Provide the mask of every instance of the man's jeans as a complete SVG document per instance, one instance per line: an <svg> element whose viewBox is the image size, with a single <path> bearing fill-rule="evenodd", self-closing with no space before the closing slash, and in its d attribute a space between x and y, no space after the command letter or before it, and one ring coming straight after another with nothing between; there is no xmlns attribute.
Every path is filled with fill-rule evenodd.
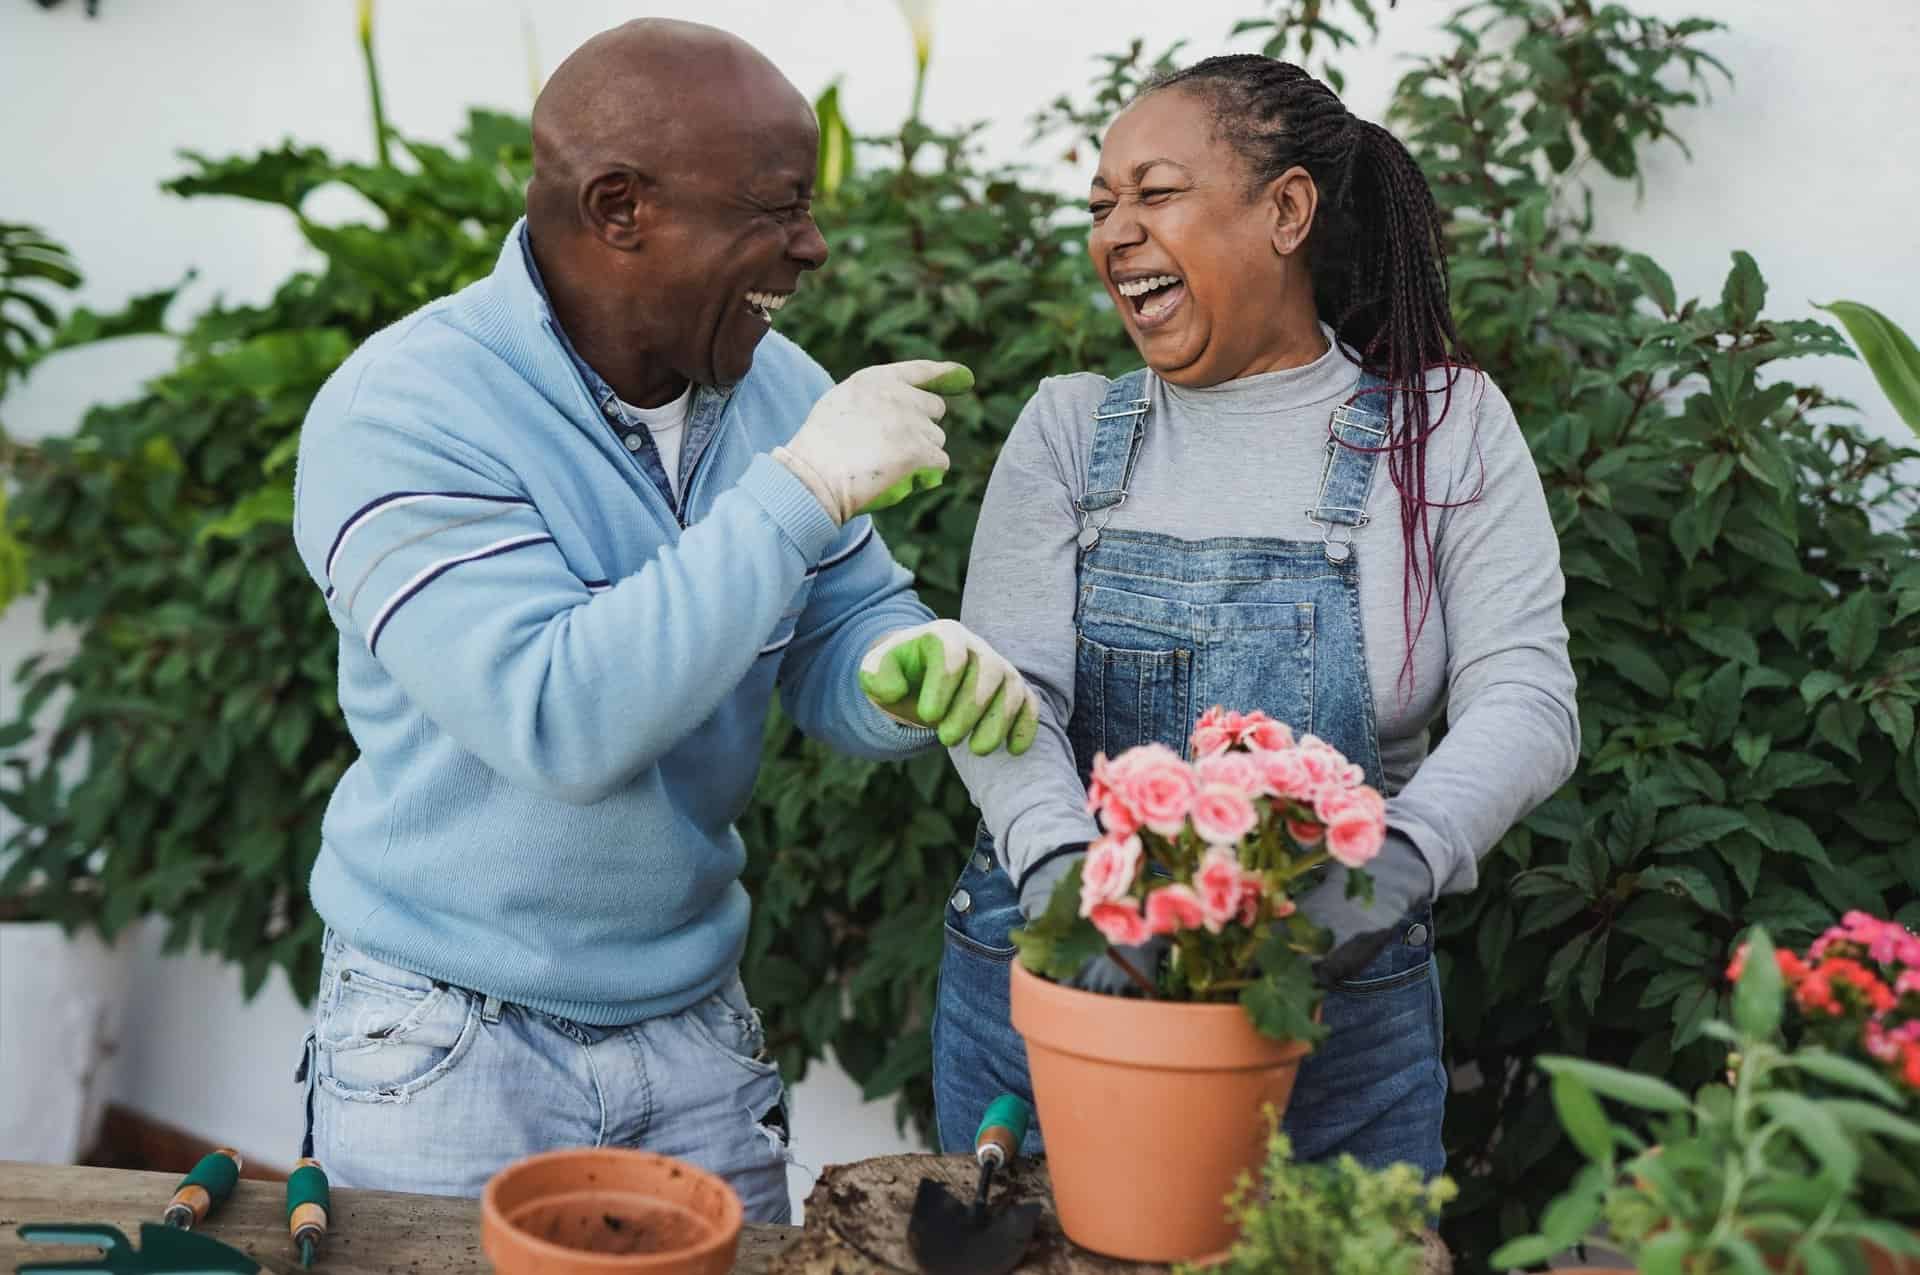
<svg viewBox="0 0 1920 1275"><path fill-rule="evenodd" d="M565 1147L628 1146L674 1156L724 1177L741 1196L749 1221L789 1222L785 1091L775 1064L764 1060L762 1027L737 978L721 991L677 1014L612 1029L579 1024L435 982L362 953L327 933L310 1060L314 1151L335 1186L477 1197L490 1176L519 1156Z"/></svg>

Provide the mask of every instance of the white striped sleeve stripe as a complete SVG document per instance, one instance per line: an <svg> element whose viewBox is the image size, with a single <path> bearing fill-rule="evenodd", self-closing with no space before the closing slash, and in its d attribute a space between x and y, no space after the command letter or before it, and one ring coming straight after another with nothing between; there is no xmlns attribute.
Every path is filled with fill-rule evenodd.
<svg viewBox="0 0 1920 1275"><path fill-rule="evenodd" d="M543 532L506 538L472 551L442 559L425 567L398 589L380 608L368 629L367 643L370 655L374 653L383 629L397 609L435 579L458 565L497 556L536 544L553 542L553 537Z"/></svg>
<svg viewBox="0 0 1920 1275"><path fill-rule="evenodd" d="M874 529L870 523L862 535L849 547L821 561L816 570L824 570L840 564L858 554L873 539Z"/></svg>
<svg viewBox="0 0 1920 1275"><path fill-rule="evenodd" d="M490 494L447 491L435 492L404 491L389 493L364 505L346 520L336 534L325 563L325 573L331 594L334 570L340 556L353 536L369 523L384 514L422 501L436 499L526 505L531 507L531 502L522 498Z"/></svg>

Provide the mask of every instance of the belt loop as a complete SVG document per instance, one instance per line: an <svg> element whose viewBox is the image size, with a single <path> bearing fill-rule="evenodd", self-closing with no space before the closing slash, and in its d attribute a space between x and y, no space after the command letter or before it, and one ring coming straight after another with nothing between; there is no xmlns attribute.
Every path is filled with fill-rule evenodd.
<svg viewBox="0 0 1920 1275"><path fill-rule="evenodd" d="M497 995L490 994L485 997L480 1014L481 1021L490 1026L498 1025L501 1018L502 1001Z"/></svg>

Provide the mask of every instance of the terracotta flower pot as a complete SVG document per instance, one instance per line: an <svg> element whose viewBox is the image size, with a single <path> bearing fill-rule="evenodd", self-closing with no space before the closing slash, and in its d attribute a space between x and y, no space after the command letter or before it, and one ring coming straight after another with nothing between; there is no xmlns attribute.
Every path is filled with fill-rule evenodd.
<svg viewBox="0 0 1920 1275"><path fill-rule="evenodd" d="M724 1180L676 1159L640 1151L608 1148L553 1151L528 1157L508 1165L488 1182L482 1196L482 1248L500 1275L628 1275L727 1275L733 1265L743 1220L743 1205Z"/></svg>
<svg viewBox="0 0 1920 1275"><path fill-rule="evenodd" d="M1224 1203L1238 1176L1263 1162L1267 1132L1262 1106L1285 1110L1307 1044L1272 1040L1257 1033L1238 1004L1192 1004L1114 997L1069 989L1037 977L1014 961L1011 990L1012 1021L1026 1042L1038 1117L1044 1130L1058 1218L1069 1239L1094 1252L1139 1262L1198 1261L1226 1251L1238 1234Z"/></svg>

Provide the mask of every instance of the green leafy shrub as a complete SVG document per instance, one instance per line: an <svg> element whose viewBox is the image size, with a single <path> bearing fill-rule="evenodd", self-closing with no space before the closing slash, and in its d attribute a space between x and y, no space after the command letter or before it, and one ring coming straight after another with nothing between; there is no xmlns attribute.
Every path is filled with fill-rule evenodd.
<svg viewBox="0 0 1920 1275"><path fill-rule="evenodd" d="M1715 24L1655 22L1577 2L1502 0L1476 7L1455 48L1418 64L1398 87L1393 120L1427 168L1451 223L1455 307L1471 349L1512 400L1542 473L1561 544L1585 742L1578 775L1483 863L1481 889L1440 909L1450 1062L1471 1065L1482 1081L1449 1102L1448 1145L1463 1195L1448 1238L1468 1258L1524 1227L1580 1163L1558 1133L1529 1060L1551 1052L1583 1055L1696 1086L1717 1063L1702 1027L1723 1009L1715 977L1737 933L1756 922L1788 940L1809 938L1847 908L1920 922L1920 757L1913 745L1920 546L1903 471L1915 454L1860 431L1816 388L1787 380L1784 360L1846 349L1825 324L1768 320L1760 269L1739 252L1717 301L1681 301L1656 263L1596 238L1579 175L1589 160L1614 176L1639 179L1639 149L1674 136L1673 111L1694 101L1686 88L1716 64L1696 46Z"/></svg>
<svg viewBox="0 0 1920 1275"><path fill-rule="evenodd" d="M1225 1275L1268 1275L1273 1272L1312 1272L1316 1275L1418 1275L1425 1257L1423 1236L1429 1218L1438 1215L1457 1192L1453 1182L1444 1176L1428 1182L1417 1167L1404 1163L1369 1171L1347 1154L1327 1163L1303 1164L1293 1161L1291 1143L1274 1122L1259 1178L1244 1174L1227 1202L1241 1232L1223 1265L1179 1268L1181 1275L1196 1275L1201 1269Z"/></svg>

